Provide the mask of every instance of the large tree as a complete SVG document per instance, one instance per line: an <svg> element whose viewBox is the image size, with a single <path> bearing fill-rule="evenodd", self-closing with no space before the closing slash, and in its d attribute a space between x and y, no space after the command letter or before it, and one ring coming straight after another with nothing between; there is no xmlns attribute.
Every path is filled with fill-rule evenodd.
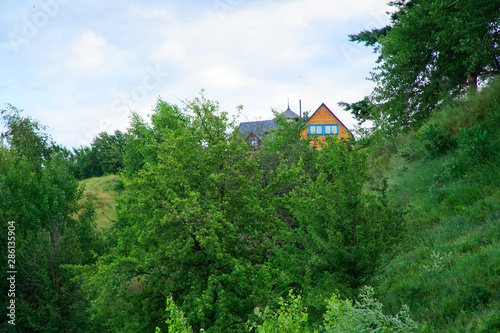
<svg viewBox="0 0 500 333"><path fill-rule="evenodd" d="M483 81L500 73L499 59L500 53L500 3L495 0L444 1L438 0L401 0L388 3L396 9L391 15L391 24L381 29L375 29L350 36L351 41L362 42L369 46L375 46L375 51L379 53L378 65L370 77L377 84L367 103L341 103L347 110L351 110L359 120L372 120L379 126L394 130L408 127L427 118L431 111L445 99L460 94L467 86L472 92L478 88L478 81Z"/></svg>
<svg viewBox="0 0 500 333"><path fill-rule="evenodd" d="M216 103L200 98L188 104L184 112L176 106L159 101L150 126L135 115L130 133L131 144L127 146L126 170L123 174L125 187L118 209L118 220L115 225L117 245L109 255L102 257L96 266L83 268L88 294L93 301L95 318L110 331L153 331L157 325L162 325L167 298L171 295L187 315L188 320L197 329L204 327L209 332L244 331L247 316L255 306L266 303L271 294L273 270L266 265L266 254L269 248L266 237L275 226L276 218L271 214L269 204L262 195L262 177L256 160L251 158L251 152L227 118L226 114L219 111Z"/></svg>

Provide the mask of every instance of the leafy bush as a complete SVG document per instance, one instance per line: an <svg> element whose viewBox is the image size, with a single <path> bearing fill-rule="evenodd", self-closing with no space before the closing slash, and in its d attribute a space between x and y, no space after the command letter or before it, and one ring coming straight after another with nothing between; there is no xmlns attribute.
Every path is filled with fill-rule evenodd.
<svg viewBox="0 0 500 333"><path fill-rule="evenodd" d="M423 125L418 134L423 145L425 154L429 157L435 157L439 156L443 154L452 146L452 142L450 134L445 130L444 130L435 123Z"/></svg>
<svg viewBox="0 0 500 333"><path fill-rule="evenodd" d="M167 306L166 311L169 312L169 318L165 322L168 326L168 332L175 333L192 333L193 331L191 327L188 323L184 315L183 311L178 308L175 304L171 296L167 298ZM160 333L162 332L160 328L156 327L155 333Z"/></svg>
<svg viewBox="0 0 500 333"><path fill-rule="evenodd" d="M324 323L320 330L327 333L340 332L346 333L373 332L412 332L419 326L410 318L408 307L404 305L398 314L394 316L382 314L382 304L373 298L374 293L373 288L366 286L363 287L359 296L360 301L353 303L349 300L340 300L335 293L327 302L327 310L324 316ZM290 292L288 301L280 300L280 307L274 314L267 307L262 315L257 307L254 313L264 320L261 325L251 324L249 328L261 333L298 332L310 332L310 328L306 327L307 320L308 316L307 309L303 307L300 296L295 296Z"/></svg>
<svg viewBox="0 0 500 333"><path fill-rule="evenodd" d="M274 313L267 306L262 314L259 308L255 308L254 314L264 322L260 325L256 325L256 321L252 323L248 322L249 329L254 329L254 332L261 333L276 333L280 332L295 333L309 332L310 330L306 325L308 317L307 309L303 305L300 296L294 296L292 289L289 292L289 299L287 302L281 297L279 303L280 308Z"/></svg>
<svg viewBox="0 0 500 333"><path fill-rule="evenodd" d="M351 301L347 300L339 300L335 294L332 297L327 303L327 311L325 315L325 332L343 332L347 333L372 332L412 332L419 326L409 317L409 310L407 306L403 305L399 313L393 316L383 314L382 309L382 304L373 298L374 293L373 288L366 286L361 291L359 296L360 300L353 305Z"/></svg>
<svg viewBox="0 0 500 333"><path fill-rule="evenodd" d="M471 158L482 158L487 157L490 153L488 147L489 140L488 139L488 133L480 128L476 127L472 128L462 128L457 138L458 148L462 151L464 155L468 156Z"/></svg>

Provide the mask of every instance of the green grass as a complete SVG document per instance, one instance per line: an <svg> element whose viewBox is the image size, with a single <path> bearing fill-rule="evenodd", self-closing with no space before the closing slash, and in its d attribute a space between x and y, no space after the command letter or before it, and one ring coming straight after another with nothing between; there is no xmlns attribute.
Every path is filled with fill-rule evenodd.
<svg viewBox="0 0 500 333"><path fill-rule="evenodd" d="M85 195L90 194L92 195L96 211L96 215L97 219L96 224L102 230L109 228L112 221L116 219L116 200L119 195L120 191L115 187L118 179L118 175L106 175L108 176L97 177L86 179L81 181L81 185L85 186Z"/></svg>
<svg viewBox="0 0 500 333"><path fill-rule="evenodd" d="M398 252L387 265L376 274L370 282L388 312L396 313L404 303L410 307L411 317L419 323L421 332L500 332L500 110L500 80L476 95L447 105L427 123L438 125L429 131L425 124L422 130L400 136L393 141L381 141L371 150L373 174L378 178L385 176L388 180L391 203L405 212L402 226L405 230L405 237ZM438 155L429 152L428 140L435 140L438 145L444 139L451 141Z"/></svg>

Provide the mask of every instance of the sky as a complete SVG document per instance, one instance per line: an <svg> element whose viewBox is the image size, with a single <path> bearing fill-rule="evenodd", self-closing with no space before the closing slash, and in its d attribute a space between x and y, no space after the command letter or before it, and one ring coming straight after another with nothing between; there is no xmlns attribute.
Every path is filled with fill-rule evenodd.
<svg viewBox="0 0 500 333"><path fill-rule="evenodd" d="M350 113L339 108L338 102L356 102L372 92L373 82L366 79L375 65L376 56L371 49L348 41L348 35L388 24L388 0L196 0L192 1L168 0L0 0L0 110L11 104L47 127L47 131L57 143L69 148L89 145L98 133L127 129L131 112L136 112L147 120L158 98L181 107L204 91L204 97L219 102L220 109L237 118L239 122L272 119L272 110L284 111L288 106L298 114L300 99L303 112L313 112L324 102L349 129L356 124ZM243 106L241 113L236 112L239 105Z"/></svg>

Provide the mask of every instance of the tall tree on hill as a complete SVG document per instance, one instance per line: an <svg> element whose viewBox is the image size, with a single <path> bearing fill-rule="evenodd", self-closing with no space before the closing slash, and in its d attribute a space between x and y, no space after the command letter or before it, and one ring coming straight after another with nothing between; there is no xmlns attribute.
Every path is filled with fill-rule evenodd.
<svg viewBox="0 0 500 333"><path fill-rule="evenodd" d="M340 103L347 110L351 110L359 120L373 120L376 126L392 130L406 128L427 118L433 108L446 98L455 96L460 93L467 87L471 91L477 90L478 80L485 80L500 73L499 57L500 53L500 3L496 0L443 1L439 0L401 0L388 3L396 9L391 15L391 24L381 29L375 29L350 36L350 41L363 42L368 46L374 46L379 55L378 65L371 75L371 80L375 82L376 86L369 99L369 105ZM360 113L359 106L363 107Z"/></svg>

